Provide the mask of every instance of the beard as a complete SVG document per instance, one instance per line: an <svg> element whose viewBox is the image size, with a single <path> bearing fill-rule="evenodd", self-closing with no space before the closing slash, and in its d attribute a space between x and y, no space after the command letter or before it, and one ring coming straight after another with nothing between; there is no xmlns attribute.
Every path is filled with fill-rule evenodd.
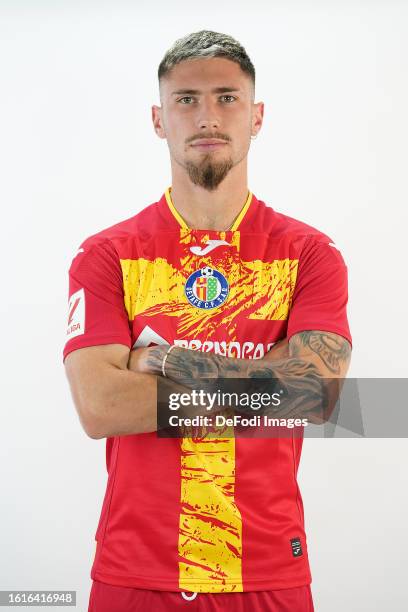
<svg viewBox="0 0 408 612"><path fill-rule="evenodd" d="M189 177L193 184L200 186L209 191L214 191L224 179L233 166L233 162L231 158L218 162L212 160L212 155L210 154L205 156L203 160L198 164L188 161L185 166L188 173Z"/></svg>

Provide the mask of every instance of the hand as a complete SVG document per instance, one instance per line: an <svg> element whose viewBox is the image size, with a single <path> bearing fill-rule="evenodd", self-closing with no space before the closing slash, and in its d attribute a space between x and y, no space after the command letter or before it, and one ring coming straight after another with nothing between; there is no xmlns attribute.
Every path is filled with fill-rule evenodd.
<svg viewBox="0 0 408 612"><path fill-rule="evenodd" d="M274 361L286 359L289 359L290 355L289 354L289 341L287 337L286 337L276 342L269 352L264 355L263 360L266 361Z"/></svg>
<svg viewBox="0 0 408 612"><path fill-rule="evenodd" d="M140 348L132 349L130 352L128 364L128 369L134 372L143 373L150 373L147 360L149 353L151 347L142 347Z"/></svg>
<svg viewBox="0 0 408 612"><path fill-rule="evenodd" d="M135 372L162 375L162 365L164 357L169 348L170 345L162 345L158 346L144 347L133 349L131 349L128 364L128 369Z"/></svg>

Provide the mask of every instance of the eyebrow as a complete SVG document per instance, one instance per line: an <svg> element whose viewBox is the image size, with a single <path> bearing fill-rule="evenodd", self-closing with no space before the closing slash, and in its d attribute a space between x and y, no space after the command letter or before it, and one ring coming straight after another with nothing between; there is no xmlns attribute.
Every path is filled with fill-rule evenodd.
<svg viewBox="0 0 408 612"><path fill-rule="evenodd" d="M199 95L203 92L199 90L189 89L182 89L180 90L174 91L171 95ZM233 86L231 87L218 87L211 90L211 93L219 93L238 92L240 91L237 87Z"/></svg>

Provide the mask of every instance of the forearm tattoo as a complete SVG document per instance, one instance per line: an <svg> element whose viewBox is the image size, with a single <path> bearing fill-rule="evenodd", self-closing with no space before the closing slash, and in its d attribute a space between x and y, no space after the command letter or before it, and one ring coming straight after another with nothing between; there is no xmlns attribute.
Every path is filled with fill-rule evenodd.
<svg viewBox="0 0 408 612"><path fill-rule="evenodd" d="M349 342L340 336L319 331L304 331L293 336L292 350L294 355L299 355L301 347L308 347L321 358L322 361L333 375L340 375L344 370L344 366L348 364L351 353L351 348Z"/></svg>
<svg viewBox="0 0 408 612"><path fill-rule="evenodd" d="M264 410L264 414L269 414L279 418L308 418L312 422L321 422L327 419L337 399L334 395L339 393L339 382L335 380L344 372L349 361L351 350L349 343L338 335L317 331L306 331L293 335L289 344L289 358L273 361L266 358L256 360L229 358L214 354L175 347L168 355L165 366L166 377L190 389L209 388L208 379L213 381L212 390L217 379L256 379L256 391L260 393L282 390L287 399L277 408ZM151 349L148 356L148 365L152 372L160 375L163 358L169 346L158 346ZM318 356L322 363L321 365L304 357L305 347Z"/></svg>

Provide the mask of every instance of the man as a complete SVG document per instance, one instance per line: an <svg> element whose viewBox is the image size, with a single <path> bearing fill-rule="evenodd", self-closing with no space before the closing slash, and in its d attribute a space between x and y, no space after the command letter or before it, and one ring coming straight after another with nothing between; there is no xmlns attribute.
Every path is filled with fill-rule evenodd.
<svg viewBox="0 0 408 612"><path fill-rule="evenodd" d="M251 139L261 130L264 104L254 102L255 70L244 48L230 36L203 30L176 41L159 66L160 106L152 106L152 121L157 135L168 140L173 184L160 199L136 215L85 240L71 264L68 337L64 352L66 370L81 423L91 439L107 438L108 484L96 536L97 546L92 571L91 612L129 612L133 610L238 610L286 612L309 612L313 610L302 501L296 479L303 438L197 437L157 437L157 381L192 390L199 376L277 379L287 389L292 379L309 381L311 386L327 377L344 378L349 364L351 339L346 316L347 272L342 256L328 237L312 227L272 210L247 189L247 157ZM323 422L314 404L301 396L296 408L314 423Z"/></svg>

